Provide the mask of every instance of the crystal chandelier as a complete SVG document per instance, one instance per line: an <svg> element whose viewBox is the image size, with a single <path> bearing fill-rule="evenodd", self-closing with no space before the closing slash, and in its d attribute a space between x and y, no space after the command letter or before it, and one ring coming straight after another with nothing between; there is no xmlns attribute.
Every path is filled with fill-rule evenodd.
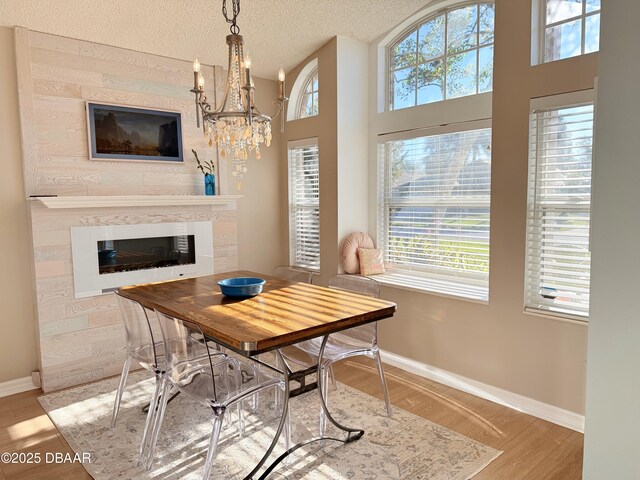
<svg viewBox="0 0 640 480"><path fill-rule="evenodd" d="M199 128L201 119L206 140L211 147L215 142L221 159L230 159L232 164L231 174L237 182L237 188L241 189L243 176L247 171L247 160L252 151L257 159L261 158L260 146L264 144L267 148L272 140L271 127L271 117L260 112L254 102L255 90L251 74L251 58L244 53L243 42L237 22L237 17L240 11L240 0L232 0L232 14L230 18L227 11L227 0L222 1L222 11L226 21L231 24L231 34L225 38L229 50L227 78L223 99L215 110L208 102L204 90L204 78L200 72L200 64L198 60L194 60L194 88L189 90L195 94L197 124ZM284 129L284 106L288 99L285 95L284 72L281 66L279 73L279 95L275 102L278 111L272 117L282 113L281 131Z"/></svg>

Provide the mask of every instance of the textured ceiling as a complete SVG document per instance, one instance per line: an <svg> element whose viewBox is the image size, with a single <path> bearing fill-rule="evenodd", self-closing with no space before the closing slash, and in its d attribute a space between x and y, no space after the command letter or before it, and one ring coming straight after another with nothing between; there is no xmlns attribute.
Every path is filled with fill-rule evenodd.
<svg viewBox="0 0 640 480"><path fill-rule="evenodd" d="M7 26L19 25L34 30L182 59L191 59L197 56L203 63L227 66L225 36L230 32L221 12L222 0L0 0L0 25ZM243 0L238 21L246 46L251 54L256 75L274 78L281 63L288 71L335 35L343 35L368 43L375 39L430 2L423 0Z"/></svg>

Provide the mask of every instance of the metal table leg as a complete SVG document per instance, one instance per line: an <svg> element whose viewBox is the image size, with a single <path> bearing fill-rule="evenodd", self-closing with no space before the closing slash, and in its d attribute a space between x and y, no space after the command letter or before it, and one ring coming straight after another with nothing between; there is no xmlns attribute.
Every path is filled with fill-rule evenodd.
<svg viewBox="0 0 640 480"><path fill-rule="evenodd" d="M327 419L338 428L346 432L347 432L347 437L344 443L348 443L356 440L360 438L364 435L364 430L346 427L336 421L332 416L327 408L326 401L323 394L326 390L324 383L324 368L326 368L323 364L323 357L327 341L329 337L325 335L322 342L318 358L318 371L317 375L318 389L321 405L326 419Z"/></svg>
<svg viewBox="0 0 640 480"><path fill-rule="evenodd" d="M321 404L324 414L329 421L338 428L347 433L347 439L342 439L321 435L297 444L290 448L277 458L265 471L259 478L260 480L267 479L268 475L289 455L299 449L316 441L329 440L340 442L345 444L360 439L364 434L364 430L360 429L355 429L343 426L334 419L329 412L323 394L323 374L322 359L328 338L328 335L323 337L323 341L319 353L317 375L317 385ZM273 443L266 455L258 466L245 480L252 478L252 475L259 469L273 449ZM279 351L276 351L279 359L283 362L285 374L285 379L288 383L288 370ZM284 408L288 409L288 387L285 396ZM274 441L276 442L282 428L282 421ZM283 410L286 416L287 410Z"/></svg>
<svg viewBox="0 0 640 480"><path fill-rule="evenodd" d="M245 480L249 480L253 478L264 464L269 456L270 456L278 441L286 422L288 413L289 391L289 371L279 350L276 350L276 356L280 363L283 367L282 372L284 379L285 388L282 409L282 416L279 424L271 444L266 452L259 462L249 474L245 478ZM272 470L271 466L260 478L266 478L266 475Z"/></svg>

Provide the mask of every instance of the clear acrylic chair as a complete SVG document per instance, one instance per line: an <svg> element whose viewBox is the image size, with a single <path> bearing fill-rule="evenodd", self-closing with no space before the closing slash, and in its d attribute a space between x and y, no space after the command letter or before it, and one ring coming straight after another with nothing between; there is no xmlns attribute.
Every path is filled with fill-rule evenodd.
<svg viewBox="0 0 640 480"><path fill-rule="evenodd" d="M323 354L322 365L318 365L318 375L322 375L323 398L327 401L329 378L333 363L354 356L365 356L371 358L375 361L384 397L386 409L388 416L392 416L392 411L382 364L377 343L377 321L346 330L329 336ZM373 279L364 276L340 274L330 278L328 284L329 288L357 293L377 298L380 296L380 287L378 282ZM287 360L302 364L318 363L319 355L322 343L322 336L307 341L301 342L287 348L282 352ZM323 410L321 410L320 425L321 434L324 434L326 423Z"/></svg>
<svg viewBox="0 0 640 480"><path fill-rule="evenodd" d="M281 265L274 268L274 276L283 279L295 282L307 283L311 283L313 273L309 270L305 269L301 267L289 266L285 265Z"/></svg>
<svg viewBox="0 0 640 480"><path fill-rule="evenodd" d="M224 355L219 355L211 351L208 343L199 340L205 336L198 325L184 320L173 318L157 312L161 330L164 340L167 371L164 377L161 401L155 420L147 461L147 468L151 467L167 404L168 392L172 387L211 410L215 418L206 459L203 479L209 478L213 462L216 456L219 436L226 412L231 407L237 404L239 424L244 423L241 405L243 400L267 388L284 389L284 381L268 374L252 370L252 365L246 365L235 358ZM241 369L253 371L253 378L243 383ZM286 448L289 449L289 425L287 417L284 427Z"/></svg>
<svg viewBox="0 0 640 480"><path fill-rule="evenodd" d="M111 428L115 427L121 402L129 372L133 362L137 362L145 369L153 373L155 377L155 387L151 398L142 436L139 453L141 460L144 455L150 428L156 409L151 407L157 405L161 391L162 381L165 371L164 347L161 336L158 332L154 332L145 308L137 302L119 295L117 297L125 328L127 357L123 367L115 399L111 423Z"/></svg>

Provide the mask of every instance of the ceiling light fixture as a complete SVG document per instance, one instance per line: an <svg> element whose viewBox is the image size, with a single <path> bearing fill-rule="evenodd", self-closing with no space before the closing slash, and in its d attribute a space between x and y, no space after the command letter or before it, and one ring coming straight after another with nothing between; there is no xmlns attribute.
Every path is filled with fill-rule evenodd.
<svg viewBox="0 0 640 480"><path fill-rule="evenodd" d="M227 11L227 0L222 0L222 11L226 21L231 24L231 34L226 37L229 53L227 77L223 98L217 109L213 109L204 93L204 78L201 73L198 58L194 62L194 87L190 91L195 94L197 123L199 128L201 118L205 136L210 146L215 143L222 158L232 158L232 176L236 179L238 189L241 189L243 176L247 171L247 160L250 153L254 150L256 159L261 159L260 145L269 146L272 138L271 131L271 117L260 112L254 102L255 90L251 73L251 57L244 52L243 38L237 23L237 17L240 12L240 0L232 0L232 14L230 18ZM284 131L284 107L288 99L285 95L285 78L284 71L281 66L278 77L279 83L278 97L275 102L277 110L273 118L282 113L281 130Z"/></svg>

